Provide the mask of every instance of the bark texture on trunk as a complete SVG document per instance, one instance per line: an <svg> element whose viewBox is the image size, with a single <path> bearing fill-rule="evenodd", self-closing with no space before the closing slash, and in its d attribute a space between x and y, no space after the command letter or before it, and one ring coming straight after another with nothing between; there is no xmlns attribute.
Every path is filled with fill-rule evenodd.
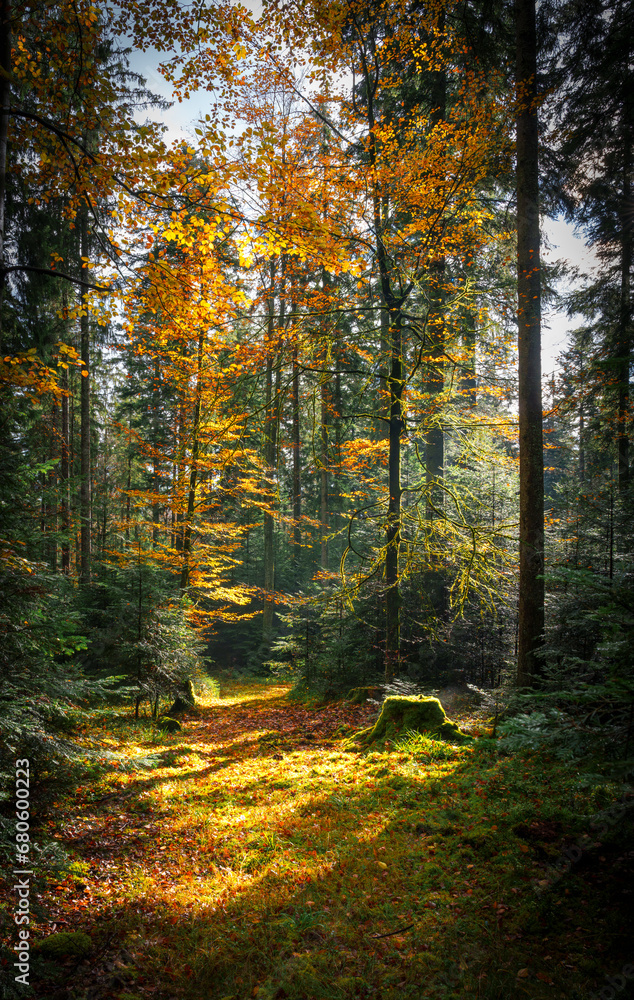
<svg viewBox="0 0 634 1000"><path fill-rule="evenodd" d="M477 400L476 348L477 338L476 332L477 326L476 317L477 301L474 299L461 310L462 324L462 340L464 352L464 362L460 382L461 395L465 406L475 407ZM473 253L470 248L465 257L465 276L468 292L475 296L475 289L469 289L470 278L475 264Z"/></svg>
<svg viewBox="0 0 634 1000"><path fill-rule="evenodd" d="M465 404L471 407L475 407L477 402L476 344L476 320L475 313L469 309L464 312L463 341L465 355L465 361L462 379L462 392Z"/></svg>
<svg viewBox="0 0 634 1000"><path fill-rule="evenodd" d="M632 191L631 184L632 162L632 151L629 134L627 118L625 124L626 133L623 166L621 224L622 229L621 242L621 277L618 346L618 406L617 427L618 483L619 491L626 491L629 481L629 418L630 390L629 386L631 362L631 297L632 239Z"/></svg>
<svg viewBox="0 0 634 1000"><path fill-rule="evenodd" d="M584 395L585 391L584 366L584 361L583 354L580 352L580 383L579 406L579 458L578 462L579 482L583 485L585 481L585 400Z"/></svg>
<svg viewBox="0 0 634 1000"><path fill-rule="evenodd" d="M60 472L60 490L61 496L60 515L62 537L61 546L61 571L66 575L70 574L71 557L70 548L70 447L69 424L69 399L68 392L69 388L68 369L62 369L61 382L62 395L60 404L61 414L61 449Z"/></svg>
<svg viewBox="0 0 634 1000"><path fill-rule="evenodd" d="M388 497L385 542L385 643L384 666L386 680L390 680L399 672L401 660L401 599L399 577L399 566L401 546L401 510L402 498L401 475L401 440L403 429L403 397L405 382L405 370L403 352L403 331L402 298L395 293L390 260L384 241L384 234L389 224L389 197L375 185L373 192L373 212L376 243L375 250L382 302L381 325L382 340L387 339L389 362L386 383L386 390L389 408L388 457ZM376 177L377 155L373 99L369 99L367 111L370 141L369 148L371 173ZM366 82L369 94L374 92L366 67Z"/></svg>
<svg viewBox="0 0 634 1000"><path fill-rule="evenodd" d="M181 589L185 589L189 585L191 572L191 558L193 538L193 524L196 505L196 494L199 472L201 419L202 405L202 375L205 333L201 328L198 339L196 363L196 378L192 435L190 472L187 493L187 504L182 537L182 567L180 585Z"/></svg>
<svg viewBox="0 0 634 1000"><path fill-rule="evenodd" d="M158 544L159 522L161 511L159 500L160 480L161 469L159 451L160 415L160 366L158 356L155 360L152 391L153 401L152 424L153 438L152 445L153 449L152 464L152 546L155 550Z"/></svg>
<svg viewBox="0 0 634 1000"><path fill-rule="evenodd" d="M47 513L48 529L51 534L49 553L50 566L53 573L57 573L58 567L58 543L59 509L58 501L59 491L59 465L54 465L48 475L48 484L49 494L47 502ZM49 449L49 458L54 460L58 458L59 424L59 407L57 399L53 399L51 407Z"/></svg>
<svg viewBox="0 0 634 1000"><path fill-rule="evenodd" d="M292 364L292 380L291 395L292 417L292 502L293 524L293 568L295 589L299 588L300 582L301 560L301 465L299 397L300 393L300 378L297 342L293 346Z"/></svg>
<svg viewBox="0 0 634 1000"><path fill-rule="evenodd" d="M322 382L320 389L320 526L321 540L320 565L322 570L328 570L328 542L327 538L329 530L328 491L329 483L329 397L327 382Z"/></svg>
<svg viewBox="0 0 634 1000"><path fill-rule="evenodd" d="M430 282L430 297L427 329L430 342L430 360L427 377L427 389L430 399L430 425L426 431L425 450L426 478L428 502L427 507L427 518L431 520L438 515L443 505L444 449L444 435L442 426L433 411L439 409L434 398L443 393L445 372L445 326L444 321L445 299L445 259L442 255L431 265ZM433 73L431 97L431 123L434 128L447 119L447 80L445 70L440 70ZM444 17L440 26L444 28Z"/></svg>
<svg viewBox="0 0 634 1000"><path fill-rule="evenodd" d="M440 514L443 504L444 448L444 434L435 412L438 408L437 397L444 391L444 367L445 337L443 312L445 298L443 289L445 262L442 258L433 265L430 277L431 289L428 322L428 334L430 341L430 357L426 382L426 388L429 395L429 413L430 423L425 436L425 458L427 495L428 499L426 513L428 519L432 520Z"/></svg>
<svg viewBox="0 0 634 1000"><path fill-rule="evenodd" d="M274 618L274 602L265 595L274 593L275 587L275 549L274 516L270 507L274 491L275 462L277 447L277 403L273 380L274 362L275 318L275 285L276 269L275 262L271 261L269 278L270 282L268 303L267 350L265 385L265 430L264 453L267 480L265 501L269 507L264 513L263 520L264 565L263 582L265 601L263 611L262 630L263 642L269 642L271 638Z"/></svg>
<svg viewBox="0 0 634 1000"><path fill-rule="evenodd" d="M388 385L390 396L389 451L389 492L386 540L385 580L386 586L386 641L385 672L386 680L390 680L398 671L400 666L400 633L401 599L399 584L399 559L401 543L401 436L403 428L402 407L404 376L402 333L402 317L399 309L393 315L390 332L391 336L391 358Z"/></svg>
<svg viewBox="0 0 634 1000"><path fill-rule="evenodd" d="M540 670L540 662L536 655L544 628L544 544L543 451L541 372L540 247L538 174L538 128L536 98L536 33L534 0L516 0L516 74L518 101L517 122L517 175L518 313L520 495L520 563L517 682L522 686L530 685Z"/></svg>
<svg viewBox="0 0 634 1000"><path fill-rule="evenodd" d="M91 576L91 537L92 531L91 514L91 407L90 330L87 289L82 288L80 326L82 373L80 391L80 505L80 579L83 584L89 584ZM88 265L89 248L87 207L83 207L80 217L81 276L83 281L90 282L90 271Z"/></svg>

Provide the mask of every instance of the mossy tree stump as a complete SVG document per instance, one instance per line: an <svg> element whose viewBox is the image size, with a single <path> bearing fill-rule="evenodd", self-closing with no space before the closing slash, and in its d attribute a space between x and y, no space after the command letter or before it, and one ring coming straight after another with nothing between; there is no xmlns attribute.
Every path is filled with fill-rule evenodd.
<svg viewBox="0 0 634 1000"><path fill-rule="evenodd" d="M374 726L359 733L355 739L360 743L369 744L385 737L390 737L406 731L417 731L439 739L454 743L464 743L472 738L462 732L457 724L448 720L440 701L436 698L424 696L390 696L384 702L379 717Z"/></svg>
<svg viewBox="0 0 634 1000"><path fill-rule="evenodd" d="M177 693L175 701L166 714L170 717L181 714L196 708L197 702L192 680L190 678L186 683L179 687Z"/></svg>
<svg viewBox="0 0 634 1000"><path fill-rule="evenodd" d="M55 960L63 960L69 958L81 959L87 957L93 949L93 942L87 934L80 932L70 932L64 931L49 935L34 945L34 951L46 959Z"/></svg>
<svg viewBox="0 0 634 1000"><path fill-rule="evenodd" d="M162 731L169 733L174 733L180 731L182 727L181 723L177 720L168 716L163 716L158 721L158 728Z"/></svg>

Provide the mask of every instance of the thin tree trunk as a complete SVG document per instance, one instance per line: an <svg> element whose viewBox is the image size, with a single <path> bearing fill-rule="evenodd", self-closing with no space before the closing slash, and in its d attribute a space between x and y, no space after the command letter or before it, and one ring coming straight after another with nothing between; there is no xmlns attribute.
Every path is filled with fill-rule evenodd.
<svg viewBox="0 0 634 1000"><path fill-rule="evenodd" d="M71 517L72 540L71 551L75 575L79 578L81 569L81 549L79 525L79 499L75 485L80 479L80 469L77 445L76 379L76 369L70 368L68 377L69 387L69 463L71 482L73 489L71 489L71 502L75 517Z"/></svg>
<svg viewBox="0 0 634 1000"><path fill-rule="evenodd" d="M388 505L386 528L385 581L386 590L385 605L386 616L385 645L385 679L390 681L400 668L401 649L400 644L401 600L399 581L399 562L401 543L401 437L403 429L403 406L404 376L402 327L402 301L397 299L393 292L390 275L390 264L383 238L384 224L387 218L387 205L376 187L373 193L373 208L376 239L376 252L383 303L389 319L388 334L390 362L386 388L389 396ZM368 112L370 165L372 172L376 175L377 157L373 102L368 101Z"/></svg>
<svg viewBox="0 0 634 1000"><path fill-rule="evenodd" d="M175 492L175 501L176 505L175 518L175 548L178 553L182 552L183 546L183 503L185 488L185 418L182 398L178 405L177 428L177 449Z"/></svg>
<svg viewBox="0 0 634 1000"><path fill-rule="evenodd" d="M331 424L330 441L330 469L331 473L329 487L330 530L331 534L340 527L340 516L342 507L340 489L340 471L342 467L342 422L341 417L343 409L341 379L341 362L342 358L341 343L338 337L334 347L335 376L334 381L334 396L331 395L331 405L330 420ZM331 546L330 557L332 563L333 554Z"/></svg>
<svg viewBox="0 0 634 1000"><path fill-rule="evenodd" d="M517 88L518 97L517 134L518 345L519 373L520 524L519 533L520 554L517 682L522 686L530 685L540 670L540 662L536 655L544 628L544 538L543 449L541 374L540 247L538 180L538 130L536 96L536 45L535 0L516 0Z"/></svg>
<svg viewBox="0 0 634 1000"><path fill-rule="evenodd" d="M608 576L610 580L614 579L614 488L612 476L612 471L610 468L610 505L608 509Z"/></svg>
<svg viewBox="0 0 634 1000"><path fill-rule="evenodd" d="M62 534L61 553L61 571L66 575L70 575L70 452L69 429L69 382L67 369L62 369L61 382L61 450L60 473L61 508L61 530Z"/></svg>
<svg viewBox="0 0 634 1000"><path fill-rule="evenodd" d="M320 565L323 571L328 570L328 538L329 526L328 497L329 475L328 469L329 451L329 412L328 385L326 381L322 381L320 388L320 522L321 542Z"/></svg>
<svg viewBox="0 0 634 1000"><path fill-rule="evenodd" d="M476 319L473 310L467 308L464 313L463 344L466 357L461 382L462 395L467 406L472 408L476 406L477 400L476 350Z"/></svg>
<svg viewBox="0 0 634 1000"><path fill-rule="evenodd" d="M296 340L293 347L292 364L292 475L293 543L293 567L295 589L299 588L300 582L301 554L301 454L299 398L300 392L300 380L297 343Z"/></svg>
<svg viewBox="0 0 634 1000"><path fill-rule="evenodd" d="M90 363L90 328L88 310L88 290L82 287L80 326L82 370L80 393L80 544L81 551L80 576L82 584L89 584L91 575L91 464ZM87 208L83 206L80 216L81 278L85 281L90 281L88 262L88 221Z"/></svg>
<svg viewBox="0 0 634 1000"><path fill-rule="evenodd" d="M426 513L429 521L438 517L443 505L444 441L443 430L434 411L439 409L437 397L442 394L444 387L444 354L445 346L444 315L444 297L443 286L445 266L444 257L433 265L430 277L431 286L428 326L428 335L431 341L430 360L427 378L431 424L426 433L425 450L427 501Z"/></svg>
<svg viewBox="0 0 634 1000"><path fill-rule="evenodd" d="M103 556L105 550L107 541L108 498L108 429L108 425L106 421L104 436L103 461L103 511L101 541L101 552Z"/></svg>
<svg viewBox="0 0 634 1000"><path fill-rule="evenodd" d="M386 558L385 571L386 593L386 642L385 676L388 681L397 673L400 666L400 621L401 599L399 584L399 560L401 540L401 436L403 427L402 416L402 399L404 383L404 371L402 347L402 319L400 310L393 315L390 332L391 336L391 361L388 382L390 398L389 453L389 494L386 536Z"/></svg>
<svg viewBox="0 0 634 1000"><path fill-rule="evenodd" d="M160 421L159 395L160 375L160 366L158 356L155 360L153 385L152 442L153 451L152 460L152 548L156 549L158 542L158 537L160 510L159 496L160 462L158 440Z"/></svg>
<svg viewBox="0 0 634 1000"><path fill-rule="evenodd" d="M578 467L580 484L584 485L585 479L585 401L584 396L585 388L584 377L585 376L583 351L580 351L580 384L579 407L579 458Z"/></svg>
<svg viewBox="0 0 634 1000"><path fill-rule="evenodd" d="M268 302L267 348L265 394L265 430L264 455L268 481L266 502L270 509L274 491L274 472L276 449L277 420L274 412L273 389L274 344L275 324L274 310L275 306L275 262L271 260L269 273L270 283ZM274 594L275 584L274 518L271 510L267 509L264 513L263 523L264 561L264 578L263 582L265 594ZM263 641L270 641L273 625L274 607L273 600L265 596L262 627Z"/></svg>
<svg viewBox="0 0 634 1000"><path fill-rule="evenodd" d="M127 462L127 481L125 511L125 535L126 543L129 543L130 538L131 516L131 470L132 462L131 439L131 416L129 416L128 431Z"/></svg>
<svg viewBox="0 0 634 1000"><path fill-rule="evenodd" d="M49 484L49 498L48 502L49 520L49 529L51 533L51 542L49 555L52 573L57 573L58 567L58 536L59 506L58 502L59 488L59 467L56 463L52 468L48 476ZM57 399L53 399L51 410L51 428L49 457L53 459L57 458L59 434L59 420L58 416L59 408Z"/></svg>
<svg viewBox="0 0 634 1000"><path fill-rule="evenodd" d="M632 190L631 186L632 156L631 144L628 136L625 143L623 170L623 181L621 223L622 227L621 244L621 277L618 343L618 407L617 430L618 472L618 485L620 493L626 490L629 482L629 434L628 427L630 394L629 387L631 360L631 292L630 277L632 265Z"/></svg>
<svg viewBox="0 0 634 1000"><path fill-rule="evenodd" d="M143 597L142 574L141 543L137 526L136 530L137 540L137 554L138 576L139 580L138 593L137 628L137 641L140 646L143 628ZM139 648L137 655L137 679L140 687L142 681L142 656ZM141 700L140 694L136 699L135 713L135 717L138 718L139 712L139 707Z"/></svg>
<svg viewBox="0 0 634 1000"><path fill-rule="evenodd" d="M384 440L389 438L389 400L387 383L388 375L387 359L390 349L389 326L390 328L389 311L382 294L381 284L379 281L380 315L380 334L381 338L380 349L381 366L379 373L379 387L376 426L376 440Z"/></svg>
<svg viewBox="0 0 634 1000"><path fill-rule="evenodd" d="M443 255L432 263L430 271L430 302L427 329L431 344L430 359L426 386L430 397L430 411L439 410L435 397L441 396L444 386L445 325L444 320L445 298L444 284L446 263ZM444 448L443 429L435 413L426 434L425 451L427 495L427 518L431 520L438 515L443 504ZM447 119L447 85L446 72L442 69L433 73L431 96L432 109L430 119L432 127L436 127ZM444 29L444 16L441 16L439 28Z"/></svg>
<svg viewBox="0 0 634 1000"><path fill-rule="evenodd" d="M185 589L189 585L191 569L191 558L196 491L198 481L200 448L200 434L202 403L202 373L205 330L200 329L197 350L195 401L192 430L192 443L190 472L187 496L187 507L183 533L182 556L182 567L180 585L181 589Z"/></svg>

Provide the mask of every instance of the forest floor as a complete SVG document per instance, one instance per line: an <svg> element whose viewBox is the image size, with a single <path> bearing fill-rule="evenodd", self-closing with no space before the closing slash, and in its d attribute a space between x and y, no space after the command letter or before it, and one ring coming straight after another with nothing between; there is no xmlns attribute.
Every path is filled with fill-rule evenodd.
<svg viewBox="0 0 634 1000"><path fill-rule="evenodd" d="M607 811L622 793L614 786L593 787L573 768L537 755L502 755L492 739L458 749L423 737L352 750L342 727L363 728L376 718L377 707L333 703L312 710L290 699L288 687L232 684L204 697L202 709L186 718L181 732L165 737L149 719L135 721L128 710L96 712L89 728L76 737L120 756L120 768L107 767L40 807L38 834L58 839L75 860L74 869L41 895L42 916L30 928L34 938L62 931L84 931L93 941L89 958L48 960L33 954L31 996L49 1000L317 1000L426 998L430 1000L630 997L634 978L634 853L630 821ZM467 729L482 720L461 719Z"/></svg>

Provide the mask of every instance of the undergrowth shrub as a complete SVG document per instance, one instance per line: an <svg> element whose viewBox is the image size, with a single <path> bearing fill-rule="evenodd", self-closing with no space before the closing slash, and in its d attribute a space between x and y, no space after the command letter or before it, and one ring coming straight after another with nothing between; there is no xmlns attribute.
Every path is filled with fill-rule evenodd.
<svg viewBox="0 0 634 1000"><path fill-rule="evenodd" d="M552 593L551 624L542 653L543 672L534 692L517 694L513 700L514 716L501 723L502 746L510 751L548 749L557 759L601 763L621 771L632 770L634 749L634 565L629 557L612 579L591 570L559 569L550 579Z"/></svg>
<svg viewBox="0 0 634 1000"><path fill-rule="evenodd" d="M114 674L122 675L120 698L134 701L137 716L141 704L148 700L154 719L158 713L161 697L174 698L190 681L199 682L205 676L201 657L205 646L192 623L192 609L187 598L173 593L173 582L162 568L140 562L136 564L103 567L101 577L89 588L85 588L82 595L89 638L83 658L85 669L92 676L101 677Z"/></svg>
<svg viewBox="0 0 634 1000"><path fill-rule="evenodd" d="M36 781L40 784L79 758L80 752L70 738L82 712L93 700L106 698L116 682L111 678L88 677L77 655L87 647L85 621L73 586L63 577L47 574L43 566L17 556L7 547L0 554L0 588L4 596L0 609L0 676L2 680L2 694L0 698L0 799L8 797L13 783L15 758L28 758Z"/></svg>

